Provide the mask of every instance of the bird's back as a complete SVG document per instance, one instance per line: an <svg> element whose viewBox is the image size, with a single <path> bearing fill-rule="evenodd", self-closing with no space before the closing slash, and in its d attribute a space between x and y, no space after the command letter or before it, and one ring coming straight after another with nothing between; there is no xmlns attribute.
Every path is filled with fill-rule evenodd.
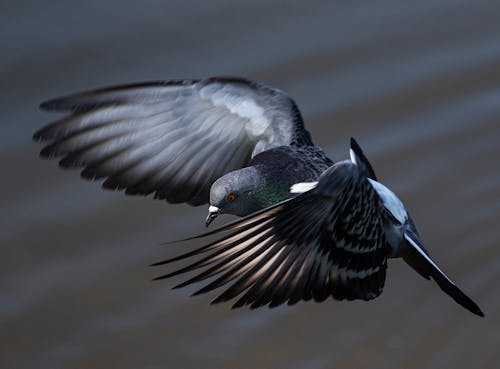
<svg viewBox="0 0 500 369"><path fill-rule="evenodd" d="M321 174L333 164L333 163L320 148L313 146L283 146L265 151L255 156L252 160L250 165L257 167L262 179L260 187L258 190L261 208L269 206L292 197L290 190L291 186L300 182L306 182L317 181Z"/></svg>

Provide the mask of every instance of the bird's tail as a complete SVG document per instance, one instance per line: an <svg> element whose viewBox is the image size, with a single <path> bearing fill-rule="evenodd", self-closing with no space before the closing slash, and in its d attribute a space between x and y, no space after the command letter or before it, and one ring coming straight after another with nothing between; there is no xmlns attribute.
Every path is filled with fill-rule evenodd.
<svg viewBox="0 0 500 369"><path fill-rule="evenodd" d="M484 314L476 303L457 287L436 264L428 254L419 238L417 234L409 230L404 233L409 249L404 253L403 258L408 264L420 274L427 279L432 278L444 292L454 299L459 304L471 312L479 316L484 317Z"/></svg>

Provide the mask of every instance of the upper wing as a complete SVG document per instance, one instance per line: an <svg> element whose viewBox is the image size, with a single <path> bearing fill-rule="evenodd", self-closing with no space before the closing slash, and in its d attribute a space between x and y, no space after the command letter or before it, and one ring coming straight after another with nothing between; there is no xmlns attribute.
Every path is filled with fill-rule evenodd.
<svg viewBox="0 0 500 369"><path fill-rule="evenodd" d="M60 98L43 103L40 107L46 110L68 111L69 115L45 127L34 134L34 139L48 142L40 154L45 157L63 157L59 164L64 167L82 167L82 177L93 179L106 178L103 187L114 189L126 189L126 193L147 195L154 192L156 198L165 199L170 202L188 202L194 205L207 203L210 186L218 178L230 171L246 166L254 155L270 148L285 145L312 145L309 133L304 128L300 113L294 101L284 93L271 87L242 79L230 78L211 78L203 80L188 80L146 83L107 88Z"/></svg>
<svg viewBox="0 0 500 369"><path fill-rule="evenodd" d="M153 264L160 265L211 251L209 255L181 269L158 278L165 278L204 267L208 268L176 287L181 287L214 276L218 277L194 294L204 293L234 281L213 303L222 302L240 296L234 307L249 305L254 308L268 304L272 307L286 302L293 304L302 299L321 301L331 296L337 299L372 299L381 294L385 280L387 248L382 222L382 204L372 187L356 165L350 162L340 162L329 168L321 177L315 188L298 196L267 208L212 232L208 232L204 236L230 232L221 238L198 249L178 257Z"/></svg>

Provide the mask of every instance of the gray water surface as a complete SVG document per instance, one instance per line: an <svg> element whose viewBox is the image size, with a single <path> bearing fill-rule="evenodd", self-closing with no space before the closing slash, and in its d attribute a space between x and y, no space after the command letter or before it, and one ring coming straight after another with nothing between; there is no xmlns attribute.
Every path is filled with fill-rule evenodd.
<svg viewBox="0 0 500 369"><path fill-rule="evenodd" d="M0 7L0 162L2 166L0 228L0 368L142 368L371 368L498 368L500 360L500 221L500 5L494 1L348 1L324 2L284 1L88 1L50 1L1 2ZM44 99L89 88L144 80L196 78L214 75L239 75L269 83L287 91L297 102L316 143L337 161L346 157L350 135L358 138L382 181L399 194L413 215L428 249L445 271L485 310L484 320L469 313L399 260L391 260L384 293L372 302L344 302L306 303L273 309L230 311L229 305L208 306L214 295L190 298L190 290L170 290L176 281L150 282L161 271L147 267L151 262L178 254L193 245L157 246L162 242L203 232L206 208L175 205L101 190L98 184L79 180L77 172L58 170L55 162L38 160L40 146L30 141L34 131L57 117L36 109Z"/></svg>

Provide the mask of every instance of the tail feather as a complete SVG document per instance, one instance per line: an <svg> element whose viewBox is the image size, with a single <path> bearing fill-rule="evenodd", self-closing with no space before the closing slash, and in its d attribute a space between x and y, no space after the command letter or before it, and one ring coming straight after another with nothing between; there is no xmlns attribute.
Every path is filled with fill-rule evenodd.
<svg viewBox="0 0 500 369"><path fill-rule="evenodd" d="M403 255L403 259L420 274L427 279L432 278L444 292L454 299L457 303L474 314L484 317L484 314L476 303L457 287L453 281L449 278L446 275L436 264L428 254L417 236L411 232L406 232L404 236L411 247L410 250L413 250L417 252L410 252L406 255Z"/></svg>
<svg viewBox="0 0 500 369"><path fill-rule="evenodd" d="M476 303L470 298L453 283L450 283L449 279L445 276L438 272L431 272L431 276L436 282L443 291L451 297L459 304L471 312L479 316L484 317L484 314Z"/></svg>

